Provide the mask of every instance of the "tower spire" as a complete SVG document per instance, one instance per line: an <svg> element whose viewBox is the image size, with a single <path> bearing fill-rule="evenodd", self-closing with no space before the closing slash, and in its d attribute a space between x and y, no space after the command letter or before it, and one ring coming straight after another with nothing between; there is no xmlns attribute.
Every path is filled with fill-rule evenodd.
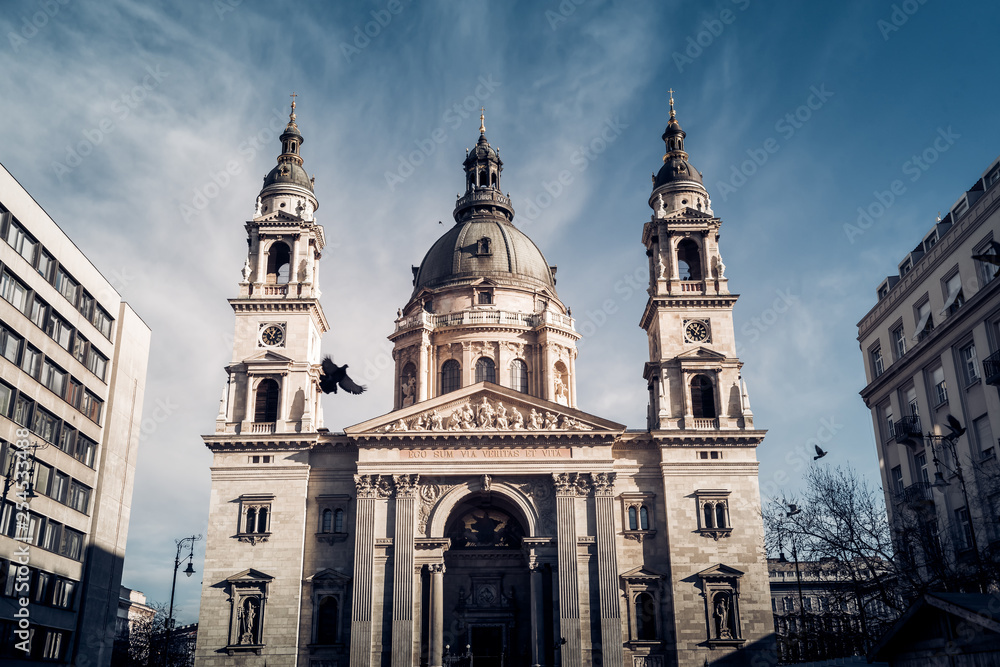
<svg viewBox="0 0 1000 667"><path fill-rule="evenodd" d="M670 119L672 120L676 118L674 107L673 90L669 88L668 92L670 96L669 99L669 109Z"/></svg>
<svg viewBox="0 0 1000 667"><path fill-rule="evenodd" d="M289 120L289 125L295 126L296 115L295 112L296 106L296 102L295 98L298 96L293 90L293 93L289 95L292 99L291 106L291 110Z"/></svg>
<svg viewBox="0 0 1000 667"><path fill-rule="evenodd" d="M481 136L485 136L485 108L481 106L481 125L479 129Z"/></svg>

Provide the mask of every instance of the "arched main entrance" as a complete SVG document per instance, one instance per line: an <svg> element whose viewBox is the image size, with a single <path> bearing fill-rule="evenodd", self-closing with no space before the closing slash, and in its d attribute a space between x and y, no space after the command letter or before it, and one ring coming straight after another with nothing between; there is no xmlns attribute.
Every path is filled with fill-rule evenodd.
<svg viewBox="0 0 1000 667"><path fill-rule="evenodd" d="M466 497L453 508L446 523L445 534L452 543L444 556L445 570L443 585L444 636L443 641L451 655L471 654L475 667L505 667L531 664L531 602L528 564L522 548L522 539L526 534L524 518L515 506L500 495L487 492Z"/></svg>

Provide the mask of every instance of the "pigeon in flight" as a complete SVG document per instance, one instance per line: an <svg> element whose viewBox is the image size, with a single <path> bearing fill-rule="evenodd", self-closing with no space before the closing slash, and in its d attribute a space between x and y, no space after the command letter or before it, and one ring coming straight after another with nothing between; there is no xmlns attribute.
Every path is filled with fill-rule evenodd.
<svg viewBox="0 0 1000 667"><path fill-rule="evenodd" d="M366 386L357 384L348 376L346 370L349 365L337 366L328 355L322 361L322 372L320 376L320 388L325 393L337 393L337 386L349 393L358 395L364 392L367 388Z"/></svg>
<svg viewBox="0 0 1000 667"><path fill-rule="evenodd" d="M946 418L948 422L946 426L950 431L950 439L956 439L965 433L966 429L952 414L948 414Z"/></svg>
<svg viewBox="0 0 1000 667"><path fill-rule="evenodd" d="M973 259L998 266L998 268L994 275L1000 274L1000 245L997 241L993 240L990 245L991 254L984 253L975 255L973 255Z"/></svg>
<svg viewBox="0 0 1000 667"><path fill-rule="evenodd" d="M798 514L802 511L796 504L788 504L789 510L786 514L787 517L791 517Z"/></svg>
<svg viewBox="0 0 1000 667"><path fill-rule="evenodd" d="M828 452L823 450L819 446L814 444L815 450L817 454L814 456L814 460L818 460L823 457L827 455Z"/></svg>

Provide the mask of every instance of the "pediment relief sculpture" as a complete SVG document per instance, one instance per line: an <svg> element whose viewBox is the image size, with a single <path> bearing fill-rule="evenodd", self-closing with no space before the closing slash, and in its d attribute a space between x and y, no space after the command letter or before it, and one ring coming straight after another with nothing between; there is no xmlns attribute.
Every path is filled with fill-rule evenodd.
<svg viewBox="0 0 1000 667"><path fill-rule="evenodd" d="M388 433L397 432L413 432L480 431L485 430L508 431L586 431L598 428L567 415L533 408L518 407L512 404L504 405L503 401L482 396L478 401L472 399L456 406L449 412L443 412L433 409L409 419L401 418L394 422L380 427L376 432Z"/></svg>

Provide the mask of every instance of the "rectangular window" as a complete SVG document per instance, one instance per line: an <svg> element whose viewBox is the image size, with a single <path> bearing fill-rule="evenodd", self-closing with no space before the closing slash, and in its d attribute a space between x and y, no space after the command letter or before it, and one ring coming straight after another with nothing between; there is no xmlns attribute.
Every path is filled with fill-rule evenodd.
<svg viewBox="0 0 1000 667"><path fill-rule="evenodd" d="M78 511L85 514L88 513L89 505L91 494L91 488L75 480L71 480L69 492L69 506Z"/></svg>
<svg viewBox="0 0 1000 667"><path fill-rule="evenodd" d="M35 413L32 420L30 430L39 436L44 440L51 443L56 442L58 429L60 420L36 405Z"/></svg>
<svg viewBox="0 0 1000 667"><path fill-rule="evenodd" d="M67 403L76 408L79 408L83 392L82 384L71 378L66 386L66 392L64 396Z"/></svg>
<svg viewBox="0 0 1000 667"><path fill-rule="evenodd" d="M73 330L71 326L64 320L53 312L49 319L48 326L45 332L62 347L68 351L71 351L72 336Z"/></svg>
<svg viewBox="0 0 1000 667"><path fill-rule="evenodd" d="M19 223L11 219L7 232L6 239L13 249L21 255L30 264L34 267L34 260L38 245L37 241L30 237Z"/></svg>
<svg viewBox="0 0 1000 667"><path fill-rule="evenodd" d="M993 435L988 415L984 415L973 421L973 427L981 458L987 458L991 457L995 454Z"/></svg>
<svg viewBox="0 0 1000 667"><path fill-rule="evenodd" d="M111 339L112 325L112 320L109 314L104 309L99 306L96 306L94 312L92 323L106 338Z"/></svg>
<svg viewBox="0 0 1000 667"><path fill-rule="evenodd" d="M82 401L81 410L85 415L96 423L100 423L101 414L103 405L103 401L95 395L89 391L85 390Z"/></svg>
<svg viewBox="0 0 1000 667"><path fill-rule="evenodd" d="M897 360L903 357L906 351L906 340L903 326L901 325L893 330L892 335L895 357Z"/></svg>
<svg viewBox="0 0 1000 667"><path fill-rule="evenodd" d="M919 410L916 391L915 387L911 387L905 391L905 399L907 408L910 416L917 417L919 416Z"/></svg>
<svg viewBox="0 0 1000 667"><path fill-rule="evenodd" d="M10 415L11 399L14 393L12 388L6 384L0 383L0 416L7 417ZM1 468L5 475L6 467Z"/></svg>
<svg viewBox="0 0 1000 667"><path fill-rule="evenodd" d="M105 356L91 347L88 353L87 362L87 368L103 381L105 378L108 360Z"/></svg>
<svg viewBox="0 0 1000 667"><path fill-rule="evenodd" d="M92 320L95 303L94 298L89 293L84 290L81 294L78 306L79 311L88 321Z"/></svg>
<svg viewBox="0 0 1000 667"><path fill-rule="evenodd" d="M938 367L931 372L930 377L930 382L932 387L931 392L932 400L935 406L942 405L948 401L947 390L944 377L943 367Z"/></svg>
<svg viewBox="0 0 1000 667"><path fill-rule="evenodd" d="M43 463L36 461L35 465L33 487L36 492L48 496L49 490L50 479L53 471L52 467Z"/></svg>
<svg viewBox="0 0 1000 667"><path fill-rule="evenodd" d="M96 442L79 433L76 439L76 448L73 454L74 457L89 467L93 468L95 455L97 446Z"/></svg>
<svg viewBox="0 0 1000 667"><path fill-rule="evenodd" d="M56 268L54 286L71 304L75 306L77 302L79 283L74 279L60 266Z"/></svg>
<svg viewBox="0 0 1000 667"><path fill-rule="evenodd" d="M945 285L945 298L944 307L940 313L942 316L954 314L964 303L964 297L962 291L962 284L960 274L957 273L948 279Z"/></svg>
<svg viewBox="0 0 1000 667"><path fill-rule="evenodd" d="M59 436L58 443L59 448L68 454L72 455L74 451L77 431L71 427L64 425Z"/></svg>
<svg viewBox="0 0 1000 667"><path fill-rule="evenodd" d="M51 282L54 263L54 258L46 250L42 249L39 255L38 263L36 268L38 272L47 282Z"/></svg>
<svg viewBox="0 0 1000 667"><path fill-rule="evenodd" d="M52 604L57 607L71 609L73 604L76 582L66 579L59 578L56 582L54 587Z"/></svg>
<svg viewBox="0 0 1000 667"><path fill-rule="evenodd" d="M65 504L69 485L69 476L59 470L54 470L51 483L51 489L49 495L51 498Z"/></svg>
<svg viewBox="0 0 1000 667"><path fill-rule="evenodd" d="M67 377L67 373L53 363L49 359L45 359L42 364L40 382L60 397L64 395L66 389Z"/></svg>
<svg viewBox="0 0 1000 667"><path fill-rule="evenodd" d="M15 402L13 416L13 420L17 423L23 426L28 426L30 422L34 405L32 401L23 395L19 395Z"/></svg>
<svg viewBox="0 0 1000 667"><path fill-rule="evenodd" d="M902 496L904 489L903 476L901 466L894 466L891 471L891 481L893 488L898 495Z"/></svg>
<svg viewBox="0 0 1000 667"><path fill-rule="evenodd" d="M882 420L885 430L883 434L885 440L887 441L891 440L895 437L893 416L891 404L886 404L881 410L882 416Z"/></svg>
<svg viewBox="0 0 1000 667"><path fill-rule="evenodd" d="M880 346L878 345L870 351L872 374L873 379L879 377L884 371L883 360Z"/></svg>
<svg viewBox="0 0 1000 667"><path fill-rule="evenodd" d="M919 341L924 339L932 331L934 326L929 301L925 301L917 310L916 317L916 326L912 339Z"/></svg>
<svg viewBox="0 0 1000 667"><path fill-rule="evenodd" d="M22 339L12 331L4 327L0 326L0 354L5 358L12 363L17 364L20 353Z"/></svg>
<svg viewBox="0 0 1000 667"><path fill-rule="evenodd" d="M27 288L18 281L13 275L5 270L0 276L0 296L10 303L21 312L24 313L27 306L27 298L28 292Z"/></svg>
<svg viewBox="0 0 1000 667"><path fill-rule="evenodd" d="M42 354L36 349L27 344L22 358L20 368L27 374L32 377L38 379L40 370Z"/></svg>
<svg viewBox="0 0 1000 667"><path fill-rule="evenodd" d="M47 604L51 591L52 576L50 573L38 571L35 577L35 584L32 597L36 603Z"/></svg>
<svg viewBox="0 0 1000 667"><path fill-rule="evenodd" d="M45 629L45 640L42 655L42 660L55 661L62 661L65 653L65 649L68 644L67 637L68 633L59 630Z"/></svg>
<svg viewBox="0 0 1000 667"><path fill-rule="evenodd" d="M960 349L960 357L966 385L971 385L978 381L980 377L976 352L974 344L970 344Z"/></svg>
<svg viewBox="0 0 1000 667"><path fill-rule="evenodd" d="M929 484L929 475L927 467L927 460L925 451L914 456L914 463L918 478L916 481L920 481Z"/></svg>
<svg viewBox="0 0 1000 667"><path fill-rule="evenodd" d="M984 260L976 260L976 264L977 274L981 288L993 280L1000 271L1000 266ZM974 255L995 255L990 242L991 238L982 243L974 252Z"/></svg>
<svg viewBox="0 0 1000 667"><path fill-rule="evenodd" d="M47 522L42 540L40 546L46 550L58 553L61 542L62 534L62 525L51 520Z"/></svg>
<svg viewBox="0 0 1000 667"><path fill-rule="evenodd" d="M78 360L81 364L86 365L87 361L88 347L89 343L86 339L78 333L74 340L72 352L74 358Z"/></svg>
<svg viewBox="0 0 1000 667"><path fill-rule="evenodd" d="M82 556L83 534L67 527L63 529L63 536L60 554L75 560L81 560Z"/></svg>
<svg viewBox="0 0 1000 667"><path fill-rule="evenodd" d="M971 519L967 507L963 507L955 510L956 525L958 529L958 533L957 537L960 549L967 549L971 548L973 543Z"/></svg>
<svg viewBox="0 0 1000 667"><path fill-rule="evenodd" d="M49 306L36 295L32 302L29 313L29 317L33 323L41 329L44 330L46 329Z"/></svg>

